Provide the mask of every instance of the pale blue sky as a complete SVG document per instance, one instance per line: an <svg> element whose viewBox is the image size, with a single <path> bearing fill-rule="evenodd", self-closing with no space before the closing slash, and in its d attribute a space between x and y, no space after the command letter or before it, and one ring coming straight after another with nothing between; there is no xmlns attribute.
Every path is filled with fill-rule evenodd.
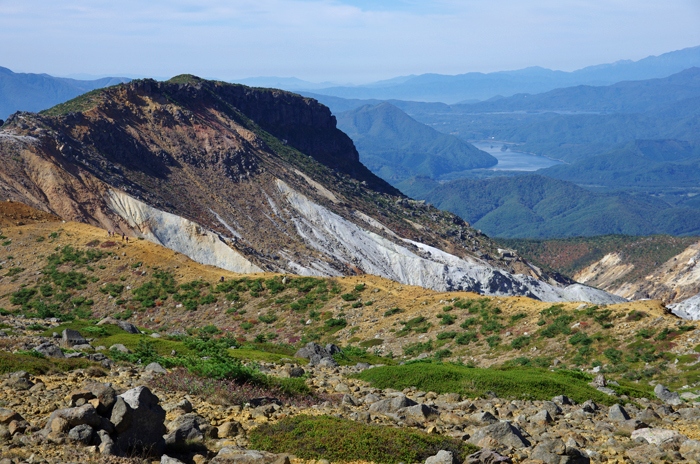
<svg viewBox="0 0 700 464"><path fill-rule="evenodd" d="M535 65L567 71L622 59L638 59L700 44L700 0L435 0L431 1L397 0L213 0L209 1L121 0L0 0L0 65L19 72L44 72L55 75L86 73L97 75L143 75L166 76L188 73L228 80L256 76L293 76L317 82L359 83L411 74L433 73L453 74L517 69Z"/></svg>

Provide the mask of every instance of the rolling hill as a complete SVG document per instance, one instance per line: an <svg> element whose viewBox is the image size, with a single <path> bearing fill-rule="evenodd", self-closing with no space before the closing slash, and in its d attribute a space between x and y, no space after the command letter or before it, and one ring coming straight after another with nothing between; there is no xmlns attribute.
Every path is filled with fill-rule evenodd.
<svg viewBox="0 0 700 464"><path fill-rule="evenodd" d="M497 163L496 158L476 148L470 144L454 136L441 133L414 120L398 108L388 103L382 103L375 106L365 106L337 115L338 127L352 138L360 154L360 160L374 173L388 181L394 183L416 175L425 175L438 179L445 174L478 168L491 167Z"/></svg>
<svg viewBox="0 0 700 464"><path fill-rule="evenodd" d="M491 236L510 238L535 238L584 236L610 234L645 235L663 233L675 235L700 235L700 211L691 209L674 207L663 201L644 194L636 195L621 193L595 193L571 183L537 175L524 175L513 177L502 177L486 180L458 180L435 186L432 180L415 179L406 183L408 192L423 192L418 198L428 201L441 209L453 212Z"/></svg>

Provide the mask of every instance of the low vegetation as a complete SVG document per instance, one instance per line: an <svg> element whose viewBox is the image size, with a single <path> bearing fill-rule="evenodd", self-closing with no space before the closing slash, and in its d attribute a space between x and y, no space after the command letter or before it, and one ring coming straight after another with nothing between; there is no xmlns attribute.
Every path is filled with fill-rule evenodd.
<svg viewBox="0 0 700 464"><path fill-rule="evenodd" d="M441 450L452 451L458 461L462 462L470 454L478 449L459 440L439 435L429 435L421 432L405 429L374 426L334 417L300 415L286 418L275 424L264 424L252 430L249 436L252 448L277 453L292 453L302 459L326 459L332 462L361 461L387 464L423 462Z"/></svg>

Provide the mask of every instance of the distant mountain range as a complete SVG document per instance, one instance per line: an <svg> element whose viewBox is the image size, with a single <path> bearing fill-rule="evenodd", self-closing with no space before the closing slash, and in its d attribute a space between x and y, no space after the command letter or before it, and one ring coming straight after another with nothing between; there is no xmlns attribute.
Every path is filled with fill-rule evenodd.
<svg viewBox="0 0 700 464"><path fill-rule="evenodd" d="M338 127L352 138L360 155L360 159L370 170L384 179L392 183L417 175L426 175L436 179L446 174L479 168L488 168L497 164L497 159L456 136L440 133L434 129L416 121L398 108L389 103L381 103L375 106L367 105L337 115Z"/></svg>
<svg viewBox="0 0 700 464"><path fill-rule="evenodd" d="M488 73L475 72L457 75L424 74L399 77L364 85L352 86L330 86L308 83L294 79L267 78L247 79L239 82L249 85L264 85L275 83L285 90L302 91L306 90L320 94L348 99L406 100L451 103L472 103L468 100L484 100L499 96L510 96L520 93L540 93L559 88L580 85L608 85L623 81L642 80L665 77L695 66L700 66L700 45L655 56L651 56L638 61L628 60L588 67L571 72L556 71L539 67L531 67L519 70Z"/></svg>
<svg viewBox="0 0 700 464"><path fill-rule="evenodd" d="M16 73L6 68L0 67L0 119L4 119L11 114L17 111L29 111L34 112L46 109L71 99L92 90L130 81L130 79L121 77L108 77L95 80L82 80L54 77L47 74Z"/></svg>

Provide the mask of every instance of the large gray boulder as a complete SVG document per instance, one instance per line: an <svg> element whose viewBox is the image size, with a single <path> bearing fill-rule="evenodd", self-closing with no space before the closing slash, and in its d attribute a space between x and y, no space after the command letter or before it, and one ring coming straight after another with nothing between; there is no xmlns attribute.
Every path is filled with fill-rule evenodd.
<svg viewBox="0 0 700 464"><path fill-rule="evenodd" d="M331 357L331 355L324 347L317 344L313 342L309 342L306 346L300 349L296 352L294 356L298 358L310 359L314 356L319 356L320 358Z"/></svg>
<svg viewBox="0 0 700 464"><path fill-rule="evenodd" d="M116 432L115 443L117 447L126 453L161 455L165 444L163 437L165 430L164 422L166 414L165 410L159 405L159 400L145 385L130 390L118 396L111 415L111 421L114 425Z"/></svg>
<svg viewBox="0 0 700 464"><path fill-rule="evenodd" d="M425 462L425 464L452 464L456 462L452 452L444 450L440 450L436 455L428 457Z"/></svg>
<svg viewBox="0 0 700 464"><path fill-rule="evenodd" d="M530 446L530 442L522 436L521 431L508 422L500 422L479 429L470 437L469 442L476 445L484 439L488 438L504 446L512 448L524 448Z"/></svg>
<svg viewBox="0 0 700 464"><path fill-rule="evenodd" d="M673 442L680 443L688 439L687 437L674 430L655 428L644 428L633 431L631 434L632 441L638 438L644 438L649 444L656 445L660 445Z"/></svg>
<svg viewBox="0 0 700 464"><path fill-rule="evenodd" d="M626 410L618 404L614 404L616 405L611 406L608 413L608 419L615 421L625 421L630 419L630 417Z"/></svg>
<svg viewBox="0 0 700 464"><path fill-rule="evenodd" d="M677 392L672 392L667 388L661 384L657 384L654 389L654 392L659 399L665 403L671 405L675 406L680 405L684 403L680 396Z"/></svg>
<svg viewBox="0 0 700 464"><path fill-rule="evenodd" d="M78 331L70 329L64 329L62 332L61 344L63 348L71 349L75 346L80 345L86 345L89 343L87 341Z"/></svg>
<svg viewBox="0 0 700 464"><path fill-rule="evenodd" d="M88 403L82 406L74 408L67 408L54 411L50 416L42 432L45 436L52 432L64 433L75 427L82 425L88 425L95 428L100 426L102 419L97 413L93 405Z"/></svg>
<svg viewBox="0 0 700 464"><path fill-rule="evenodd" d="M112 408L116 401L116 392L109 383L96 383L87 383L80 388L69 393L67 400L70 407L76 406L80 400L86 402L97 399L96 409L98 414L105 416L110 414Z"/></svg>
<svg viewBox="0 0 700 464"><path fill-rule="evenodd" d="M135 325L128 322L119 320L116 324L118 326L123 330L131 334L138 334L142 333L140 331Z"/></svg>
<svg viewBox="0 0 700 464"><path fill-rule="evenodd" d="M166 445L180 444L189 441L203 441L206 436L214 438L214 429L205 418L193 413L188 413L178 417L168 424L167 428L169 432L164 438Z"/></svg>
<svg viewBox="0 0 700 464"><path fill-rule="evenodd" d="M280 455L263 451L243 449L237 446L228 445L221 448L217 454L210 462L210 464L289 464L289 459L288 455L282 454Z"/></svg>
<svg viewBox="0 0 700 464"><path fill-rule="evenodd" d="M529 458L534 461L541 461L548 464L589 464L591 459L576 448L566 446L564 442L559 438L541 441L534 449Z"/></svg>
<svg viewBox="0 0 700 464"><path fill-rule="evenodd" d="M45 342L34 348L34 350L48 357L57 358L66 358L60 347L54 344L49 342Z"/></svg>
<svg viewBox="0 0 700 464"><path fill-rule="evenodd" d="M389 398L375 402L369 407L369 411L376 414L395 414L401 409L417 405L419 404L403 395L402 395L391 398Z"/></svg>

